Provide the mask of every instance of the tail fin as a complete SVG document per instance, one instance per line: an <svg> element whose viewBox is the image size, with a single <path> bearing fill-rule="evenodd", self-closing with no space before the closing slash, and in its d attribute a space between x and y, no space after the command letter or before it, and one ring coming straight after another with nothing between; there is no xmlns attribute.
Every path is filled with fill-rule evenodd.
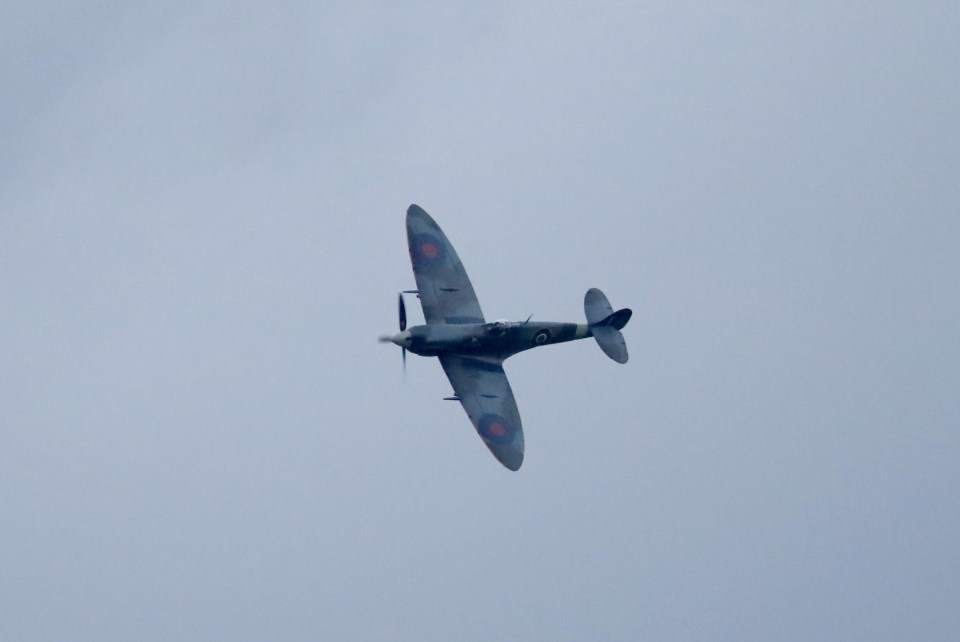
<svg viewBox="0 0 960 642"><path fill-rule="evenodd" d="M632 312L628 307L614 312L603 292L596 288L592 288L585 294L584 305L584 310L591 333L600 347L608 357L621 364L626 363L628 359L628 353L624 339L620 331L627 323L632 316Z"/></svg>

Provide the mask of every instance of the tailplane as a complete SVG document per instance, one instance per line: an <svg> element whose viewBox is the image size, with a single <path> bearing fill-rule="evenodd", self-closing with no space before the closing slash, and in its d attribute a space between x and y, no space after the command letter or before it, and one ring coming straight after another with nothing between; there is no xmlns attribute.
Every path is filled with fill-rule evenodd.
<svg viewBox="0 0 960 642"><path fill-rule="evenodd" d="M628 307L614 312L603 292L596 288L592 288L585 294L584 309L590 331L600 347L606 355L615 361L622 364L628 361L628 353L624 338L620 331L627 323L632 316L632 312Z"/></svg>

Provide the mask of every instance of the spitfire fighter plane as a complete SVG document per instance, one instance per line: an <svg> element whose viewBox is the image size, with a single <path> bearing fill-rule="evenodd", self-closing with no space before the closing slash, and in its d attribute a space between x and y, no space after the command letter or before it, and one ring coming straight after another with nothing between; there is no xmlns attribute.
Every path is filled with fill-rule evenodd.
<svg viewBox="0 0 960 642"><path fill-rule="evenodd" d="M621 331L633 313L626 308L614 312L604 294L596 288L587 291L583 302L587 323L535 322L485 321L476 295L462 263L449 240L429 214L417 205L410 205L406 217L408 248L418 289L403 291L416 294L420 299L426 324L407 328L403 292L399 295L399 333L380 339L402 347L404 362L408 350L418 355L438 357L455 393L446 399L460 402L486 446L505 467L513 471L520 469L524 455L524 437L517 405L502 365L505 359L526 349L591 337L595 339L605 354L618 363L627 363L628 353Z"/></svg>

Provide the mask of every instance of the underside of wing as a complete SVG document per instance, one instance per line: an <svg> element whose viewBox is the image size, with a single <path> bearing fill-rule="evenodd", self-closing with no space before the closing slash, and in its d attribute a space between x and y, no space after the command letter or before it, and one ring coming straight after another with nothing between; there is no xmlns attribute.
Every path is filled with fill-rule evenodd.
<svg viewBox="0 0 960 642"><path fill-rule="evenodd" d="M420 206L412 205L408 208L406 221L409 253L425 318L428 324L450 324L483 323L484 319L475 293L462 263L452 245L435 221Z"/></svg>
<svg viewBox="0 0 960 642"><path fill-rule="evenodd" d="M452 355L443 355L438 358L456 394L480 437L491 452L506 468L515 471L521 467L524 455L524 438L519 412L509 382L501 365L477 359Z"/></svg>

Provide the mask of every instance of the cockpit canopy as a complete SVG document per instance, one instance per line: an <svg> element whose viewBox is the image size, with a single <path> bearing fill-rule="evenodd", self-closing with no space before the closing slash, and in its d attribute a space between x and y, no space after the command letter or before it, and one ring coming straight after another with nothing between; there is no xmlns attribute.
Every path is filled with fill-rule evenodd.
<svg viewBox="0 0 960 642"><path fill-rule="evenodd" d="M487 324L487 331L491 334L497 336L502 335L506 332L510 325L510 322L506 320L497 320Z"/></svg>

